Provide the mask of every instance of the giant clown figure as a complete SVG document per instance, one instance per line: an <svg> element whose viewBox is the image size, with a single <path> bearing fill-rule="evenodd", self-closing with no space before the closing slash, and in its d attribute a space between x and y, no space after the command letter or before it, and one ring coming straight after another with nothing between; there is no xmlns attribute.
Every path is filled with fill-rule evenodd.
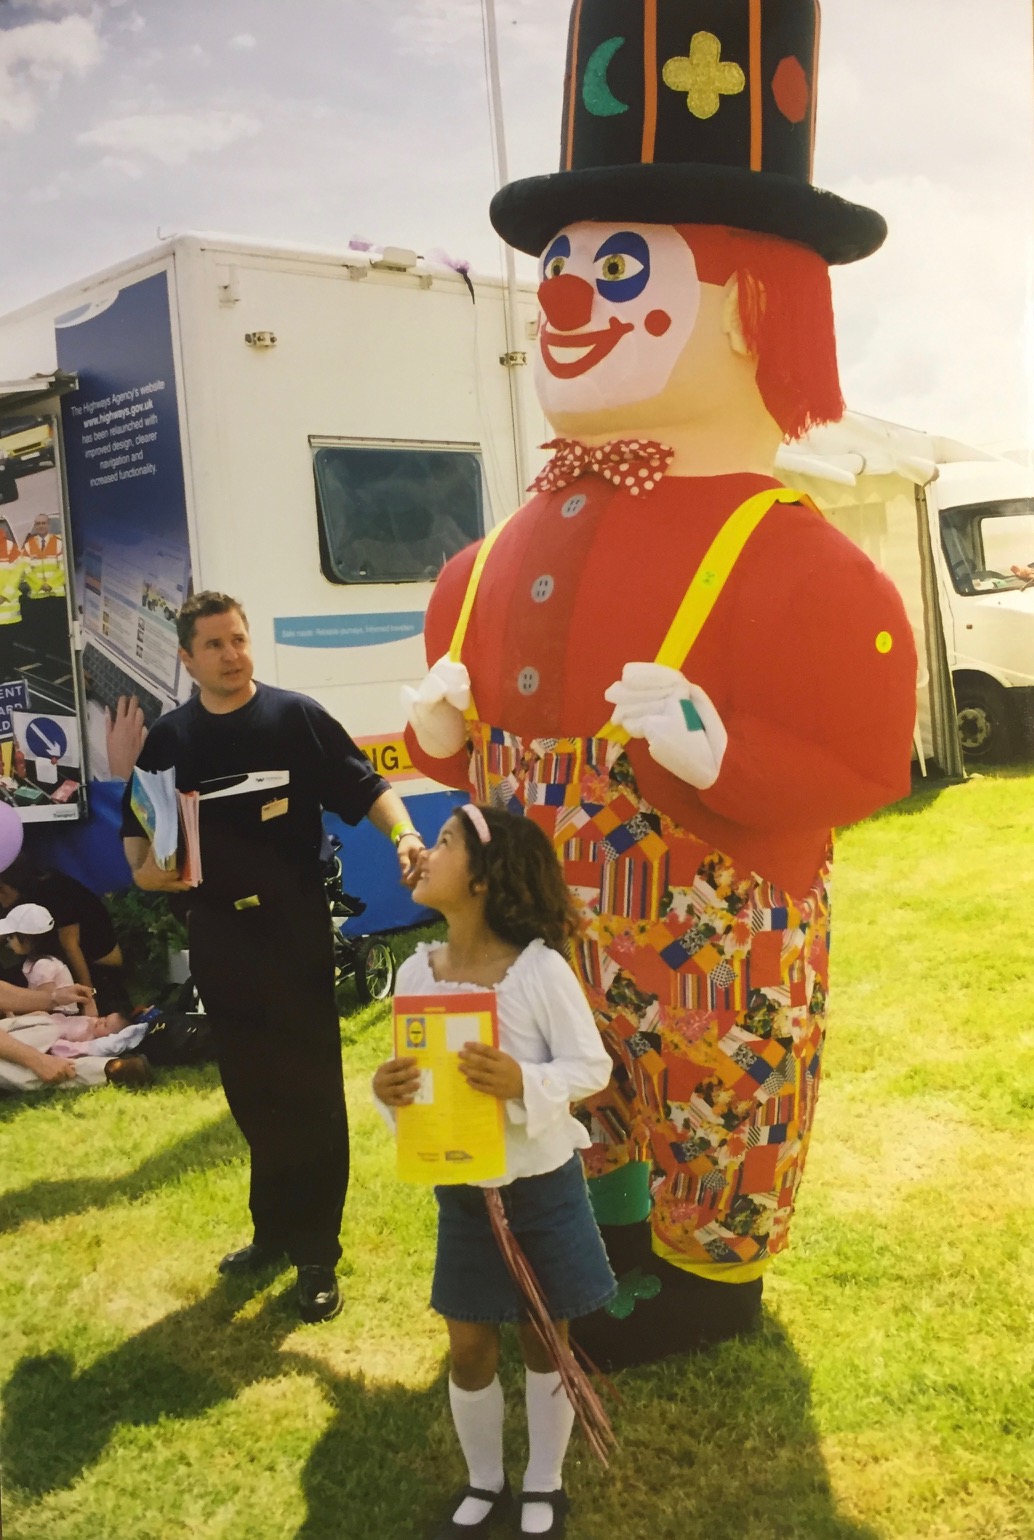
<svg viewBox="0 0 1034 1540"><path fill-rule="evenodd" d="M579 1110L594 1142L585 1159L594 1207L622 1288L608 1312L574 1325L574 1336L603 1368L648 1360L741 1332L759 1317L763 1272L786 1243L817 1101L827 988L831 832L908 792L917 654L898 592L860 550L773 475L780 442L841 414L828 266L871 254L886 235L881 217L811 185L819 5L806 0L575 0L571 25L561 172L504 187L491 206L501 236L542 261L537 391L558 440L528 502L485 541L460 553L443 569L426 617L427 678L408 697L412 759L433 778L533 818L550 834L585 923L574 961L615 1066L610 1088Z"/></svg>

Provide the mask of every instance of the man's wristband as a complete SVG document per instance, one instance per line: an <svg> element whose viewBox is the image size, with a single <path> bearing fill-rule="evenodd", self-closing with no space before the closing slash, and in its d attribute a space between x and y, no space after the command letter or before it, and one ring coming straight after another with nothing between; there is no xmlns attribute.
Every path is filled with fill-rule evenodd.
<svg viewBox="0 0 1034 1540"><path fill-rule="evenodd" d="M402 839L407 836L413 836L423 841L417 830L409 822L399 822L392 827L389 837L393 845L397 847Z"/></svg>

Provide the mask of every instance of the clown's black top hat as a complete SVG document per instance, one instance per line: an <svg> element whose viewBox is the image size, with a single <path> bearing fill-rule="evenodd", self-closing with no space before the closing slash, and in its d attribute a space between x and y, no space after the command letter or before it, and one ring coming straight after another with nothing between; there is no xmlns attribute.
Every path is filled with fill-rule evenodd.
<svg viewBox="0 0 1034 1540"><path fill-rule="evenodd" d="M499 234L513 246L537 257L561 227L583 220L718 224L782 237L812 248L830 263L848 263L872 254L886 238L886 224L878 213L812 186L819 29L819 0L574 0L570 29L560 172L509 183L493 199L490 218Z"/></svg>

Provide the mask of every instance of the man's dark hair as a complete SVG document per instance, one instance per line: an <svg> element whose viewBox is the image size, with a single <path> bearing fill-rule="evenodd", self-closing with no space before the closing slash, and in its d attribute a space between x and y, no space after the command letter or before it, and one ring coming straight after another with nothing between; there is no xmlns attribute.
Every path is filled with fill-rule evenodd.
<svg viewBox="0 0 1034 1540"><path fill-rule="evenodd" d="M192 595L181 608L177 620L177 633L180 646L190 653L198 621L211 616L225 614L235 611L239 613L246 629L250 630L245 610L240 601L224 593L205 590Z"/></svg>

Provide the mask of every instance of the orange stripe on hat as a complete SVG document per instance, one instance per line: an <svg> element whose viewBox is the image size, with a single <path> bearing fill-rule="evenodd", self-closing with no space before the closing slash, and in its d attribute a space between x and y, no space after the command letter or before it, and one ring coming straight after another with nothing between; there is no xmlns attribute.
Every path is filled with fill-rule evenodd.
<svg viewBox="0 0 1034 1540"><path fill-rule="evenodd" d="M813 180L814 170L818 85L818 71L821 25L821 12L819 0L813 0L815 17L814 46L810 78L811 102L811 123L810 127L811 143L809 166L809 180Z"/></svg>
<svg viewBox="0 0 1034 1540"><path fill-rule="evenodd" d="M655 155L658 111L657 0L644 0L644 119L641 160L645 164L652 163Z"/></svg>
<svg viewBox="0 0 1034 1540"><path fill-rule="evenodd" d="M750 0L749 22L751 142L750 153L750 165L752 170L761 171L763 167L763 98L762 23L761 0Z"/></svg>
<svg viewBox="0 0 1034 1540"><path fill-rule="evenodd" d="M571 41L570 72L566 158L565 169L570 170L573 164L573 160L578 83L580 28L582 0L577 0L573 15Z"/></svg>

